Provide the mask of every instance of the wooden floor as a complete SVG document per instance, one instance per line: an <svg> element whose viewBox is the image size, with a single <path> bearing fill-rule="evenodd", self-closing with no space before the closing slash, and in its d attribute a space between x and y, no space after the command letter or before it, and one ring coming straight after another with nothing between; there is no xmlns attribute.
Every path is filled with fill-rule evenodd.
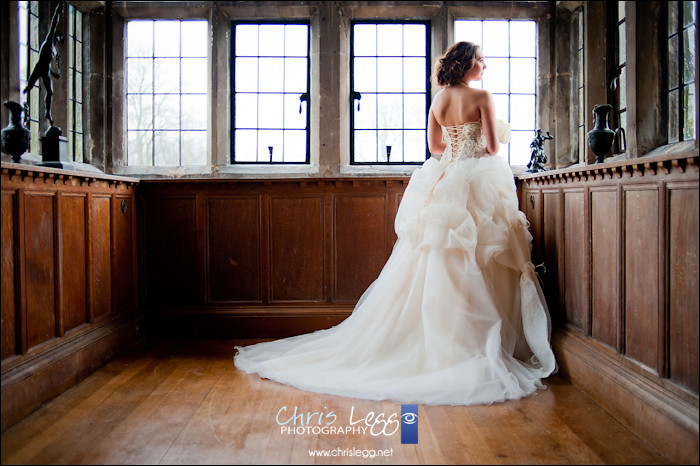
<svg viewBox="0 0 700 466"><path fill-rule="evenodd" d="M557 375L546 380L548 388L526 399L487 406L461 407L419 406L419 444L401 445L400 434L372 436L368 433L283 433L275 418L285 405L290 413L322 413L322 426L334 419L333 427L359 427L372 411L378 417L400 416L401 405L393 402L374 402L308 393L235 370L232 359L235 345L249 342L212 340L202 341L152 341L118 358L2 434L1 464L348 464L665 464L662 458L568 382ZM317 457L309 453L323 450L334 457ZM307 426L318 426L318 415ZM291 416L279 416L282 422Z"/></svg>

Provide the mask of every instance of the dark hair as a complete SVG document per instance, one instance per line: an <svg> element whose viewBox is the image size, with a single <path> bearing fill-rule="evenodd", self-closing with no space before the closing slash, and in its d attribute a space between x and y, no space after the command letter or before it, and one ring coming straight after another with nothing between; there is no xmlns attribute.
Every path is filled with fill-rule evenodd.
<svg viewBox="0 0 700 466"><path fill-rule="evenodd" d="M462 81L466 72L472 67L476 53L479 46L473 43L461 41L452 45L438 61L435 71L437 82L440 86L455 85Z"/></svg>

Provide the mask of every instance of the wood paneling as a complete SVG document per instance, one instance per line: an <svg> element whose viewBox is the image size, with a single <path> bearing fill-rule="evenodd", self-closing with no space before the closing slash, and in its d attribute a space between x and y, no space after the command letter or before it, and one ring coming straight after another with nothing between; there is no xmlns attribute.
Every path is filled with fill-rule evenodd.
<svg viewBox="0 0 700 466"><path fill-rule="evenodd" d="M386 251L387 224L385 220L387 200L385 196L341 196L334 197L335 230L334 254L335 280L334 300L341 301L357 301L365 290L378 276L388 257Z"/></svg>
<svg viewBox="0 0 700 466"><path fill-rule="evenodd" d="M612 347L616 347L620 320L620 304L619 287L620 265L618 261L619 221L610 218L610 213L618 211L617 189L612 188L600 189L591 191L591 248L592 252L591 263L591 310L592 318L591 335Z"/></svg>
<svg viewBox="0 0 700 466"><path fill-rule="evenodd" d="M196 226L196 205L194 196L150 197L149 198L145 200L144 222L145 226L144 237L146 251L145 272L149 285L147 289L147 301L158 303L191 302L197 299L198 267L197 253L198 249ZM236 237L229 237L227 241L236 241Z"/></svg>
<svg viewBox="0 0 700 466"><path fill-rule="evenodd" d="M115 249L112 255L112 304L113 312L134 307L136 303L135 282L135 246L134 242L135 228L135 201L133 195L116 195L116 203L113 207L113 245Z"/></svg>
<svg viewBox="0 0 700 466"><path fill-rule="evenodd" d="M299 301L322 301L324 297L323 255L324 235L323 202L322 196L304 197L275 197L270 199L270 232L271 275L270 282L272 302Z"/></svg>
<svg viewBox="0 0 700 466"><path fill-rule="evenodd" d="M543 201L543 229L531 228L534 244L543 243L546 258L545 293L555 324L553 346L561 374L579 386L617 419L674 461L697 463L698 409L698 341L700 300L698 294L698 153L695 149L592 165L581 165L536 175L521 175L521 208L527 213L529 195L542 196ZM560 251L564 251L557 283L549 273ZM579 309L582 303L590 306L590 325L584 325ZM589 246L578 247L588 240L591 244L588 257L579 255ZM590 193L581 202L576 192ZM559 293L551 293L552 284Z"/></svg>
<svg viewBox="0 0 700 466"><path fill-rule="evenodd" d="M688 185L670 187L668 196L669 214L669 325L670 378L697 394L698 390L698 348L699 344L698 333L699 326L698 313L690 311L697 308L699 300L698 285L698 246L700 239L698 235L698 218L699 204L697 183Z"/></svg>
<svg viewBox="0 0 700 466"><path fill-rule="evenodd" d="M24 198L24 212L26 235L25 241L26 267L24 280L26 281L26 327L27 343L30 348L54 337L56 332L55 305L54 258L54 193L36 192L26 192Z"/></svg>
<svg viewBox="0 0 700 466"><path fill-rule="evenodd" d="M586 236L586 228L587 220L584 213L585 193L580 190L572 191L564 190L564 207L565 211L564 220L564 302L567 323L585 332L588 328L587 283L587 249L589 245L589 240Z"/></svg>
<svg viewBox="0 0 700 466"><path fill-rule="evenodd" d="M17 348L16 333L16 328L15 261L15 237L16 193L12 191L2 191L1 202L1 232L2 262L0 271L1 291L0 337L1 359L5 358L15 354Z"/></svg>
<svg viewBox="0 0 700 466"><path fill-rule="evenodd" d="M86 277L86 193L60 195L60 251L61 269L62 309L60 313L63 317L63 331L66 332L87 322Z"/></svg>
<svg viewBox="0 0 700 466"><path fill-rule="evenodd" d="M653 369L658 370L658 354L661 349L658 332L659 324L659 266L659 246L658 189L654 186L648 187L636 187L625 192L625 319L625 354Z"/></svg>
<svg viewBox="0 0 700 466"><path fill-rule="evenodd" d="M208 236L209 293L211 302L259 302L263 299L260 281L261 273L261 210L258 196L247 196L235 197L217 196L208 199L208 216L207 220Z"/></svg>
<svg viewBox="0 0 700 466"><path fill-rule="evenodd" d="M92 277L92 299L90 306L93 319L97 319L110 313L112 296L111 287L111 196L103 195L92 195L91 225Z"/></svg>
<svg viewBox="0 0 700 466"><path fill-rule="evenodd" d="M565 316L561 315L561 311L559 307L560 296L559 273L560 241L559 243L560 233L559 221L560 217L560 203L559 190L554 191L543 191L543 229L542 234L543 238L537 240L542 242L544 250L544 260L546 271L542 275L544 284L543 291L547 298L547 302L551 311L553 321L562 322L565 320Z"/></svg>
<svg viewBox="0 0 700 466"><path fill-rule="evenodd" d="M134 342L142 317L137 314L132 290L132 304L115 315L110 284L120 281L112 279L112 264L132 263L136 256L135 225L119 227L119 221L112 222L112 197L118 194L134 201L136 180L3 162L2 167L2 375L2 431L7 428L99 367L120 349ZM132 267L122 275L128 275L133 285L138 270ZM120 230L115 236L113 228Z"/></svg>

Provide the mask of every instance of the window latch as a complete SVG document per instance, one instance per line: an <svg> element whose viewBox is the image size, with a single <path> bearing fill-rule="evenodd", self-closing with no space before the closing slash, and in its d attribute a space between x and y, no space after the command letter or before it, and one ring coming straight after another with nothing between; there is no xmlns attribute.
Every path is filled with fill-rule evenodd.
<svg viewBox="0 0 700 466"><path fill-rule="evenodd" d="M309 93L308 92L300 95L299 99L300 101L299 114L303 113L302 112L302 103L306 101L308 105L309 95Z"/></svg>
<svg viewBox="0 0 700 466"><path fill-rule="evenodd" d="M359 113L360 109L360 105L361 95L359 92L355 91L353 92L352 93L352 99L353 103L356 99L357 103L357 110Z"/></svg>

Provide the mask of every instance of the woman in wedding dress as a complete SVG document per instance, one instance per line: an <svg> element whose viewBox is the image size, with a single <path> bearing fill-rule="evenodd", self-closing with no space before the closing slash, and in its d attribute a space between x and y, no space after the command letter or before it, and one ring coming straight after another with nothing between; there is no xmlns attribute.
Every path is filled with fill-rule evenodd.
<svg viewBox="0 0 700 466"><path fill-rule="evenodd" d="M490 92L469 87L470 81L481 79L485 65L478 45L461 41L453 45L439 61L436 71L437 83L444 88L435 96L428 117L428 142L431 153L443 156L429 158L411 177L394 222L398 238L391 255L380 274L362 296L351 315L336 327L284 339L239 348L234 360L236 368L309 391L373 400L392 400L404 403L456 405L486 404L524 397L543 387L541 380L557 370L549 340L551 328L548 311L530 258L531 238L525 216L519 210L513 174L506 160L498 155L498 126Z"/></svg>

